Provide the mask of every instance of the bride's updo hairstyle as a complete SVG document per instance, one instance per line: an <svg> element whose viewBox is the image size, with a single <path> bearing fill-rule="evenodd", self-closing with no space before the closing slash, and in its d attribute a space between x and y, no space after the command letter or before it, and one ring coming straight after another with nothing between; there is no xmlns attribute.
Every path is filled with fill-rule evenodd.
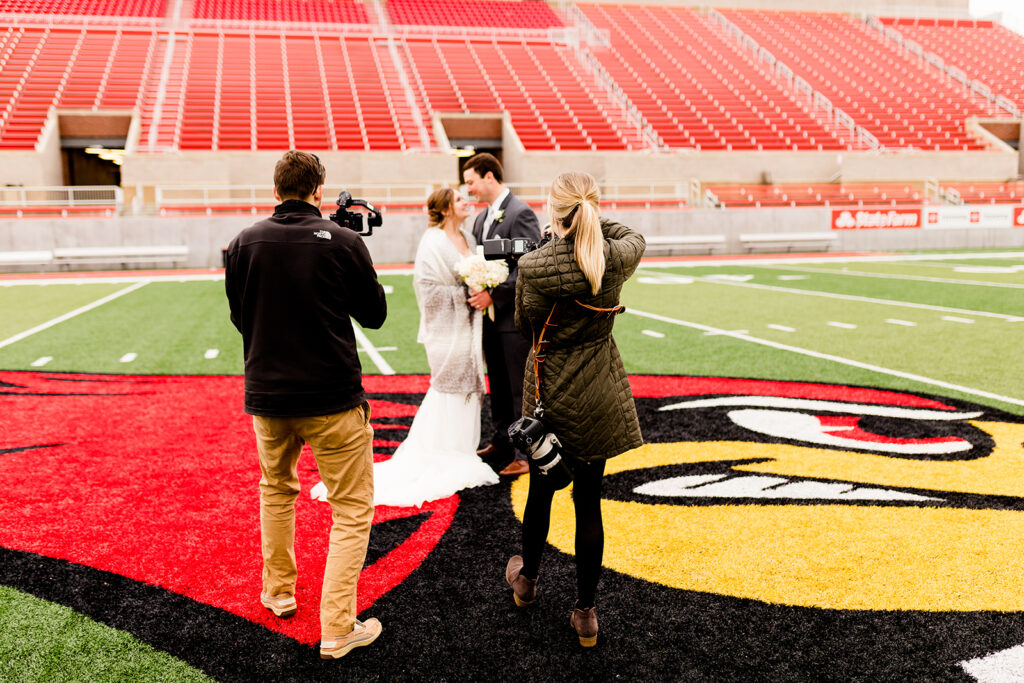
<svg viewBox="0 0 1024 683"><path fill-rule="evenodd" d="M548 211L552 221L560 224L568 236L573 236L575 244L575 258L591 287L592 294L597 295L605 272L604 240L600 223L598 186L594 177L585 172L568 172L560 175L553 181L548 200Z"/></svg>
<svg viewBox="0 0 1024 683"><path fill-rule="evenodd" d="M446 218L446 214L450 215L454 211L455 196L455 192L453 188L449 187L443 187L432 192L427 201L428 217L428 227L438 227L442 225Z"/></svg>

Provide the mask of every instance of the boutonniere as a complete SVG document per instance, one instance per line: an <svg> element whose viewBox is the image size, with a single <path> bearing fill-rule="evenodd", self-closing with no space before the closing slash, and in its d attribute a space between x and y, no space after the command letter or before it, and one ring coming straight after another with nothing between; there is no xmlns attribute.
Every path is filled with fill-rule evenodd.
<svg viewBox="0 0 1024 683"><path fill-rule="evenodd" d="M499 224L503 221L505 213L503 209L499 209L494 215L493 222Z"/></svg>

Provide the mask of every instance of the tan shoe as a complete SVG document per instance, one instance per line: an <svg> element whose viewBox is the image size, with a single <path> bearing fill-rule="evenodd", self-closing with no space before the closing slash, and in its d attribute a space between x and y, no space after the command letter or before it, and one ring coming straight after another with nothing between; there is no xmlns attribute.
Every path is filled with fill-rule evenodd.
<svg viewBox="0 0 1024 683"><path fill-rule="evenodd" d="M529 579L521 575L521 571L524 564L524 560L521 556L517 555L510 558L506 568L506 581L512 587L514 600L517 606L522 607L532 604L536 598L536 593L537 579Z"/></svg>
<svg viewBox="0 0 1024 683"><path fill-rule="evenodd" d="M574 608L570 618L570 624L577 632L581 646L586 647L593 647L597 644L598 624L595 606L585 610Z"/></svg>
<svg viewBox="0 0 1024 683"><path fill-rule="evenodd" d="M355 648L369 645L377 639L382 632L382 626L379 620L375 618L371 618L364 621L356 620L350 633L340 638L322 639L320 645L320 653L321 659L329 660L341 658Z"/></svg>
<svg viewBox="0 0 1024 683"><path fill-rule="evenodd" d="M265 593L261 593L261 602L263 606L270 610L278 617L283 619L287 619L295 615L297 611L297 601L291 594L282 594L271 596Z"/></svg>
<svg viewBox="0 0 1024 683"><path fill-rule="evenodd" d="M518 476L529 472L529 466L526 460L514 459L512 462L499 472L500 475L505 476Z"/></svg>

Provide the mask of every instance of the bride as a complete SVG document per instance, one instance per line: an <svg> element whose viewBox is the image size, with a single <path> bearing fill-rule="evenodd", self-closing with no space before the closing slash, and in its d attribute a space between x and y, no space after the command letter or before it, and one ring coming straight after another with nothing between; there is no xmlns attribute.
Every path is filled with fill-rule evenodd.
<svg viewBox="0 0 1024 683"><path fill-rule="evenodd" d="M482 313L472 309L467 302L467 291L455 271L456 263L476 250L474 238L461 227L471 210L453 188L442 188L432 193L427 202L429 226L421 240L416 254L413 283L421 317L417 341L424 344L431 373L430 385L406 437L391 459L374 465L375 505L414 506L451 495L460 489L498 483L499 479L493 470L475 454L480 437L481 401L485 389L482 353Z"/></svg>

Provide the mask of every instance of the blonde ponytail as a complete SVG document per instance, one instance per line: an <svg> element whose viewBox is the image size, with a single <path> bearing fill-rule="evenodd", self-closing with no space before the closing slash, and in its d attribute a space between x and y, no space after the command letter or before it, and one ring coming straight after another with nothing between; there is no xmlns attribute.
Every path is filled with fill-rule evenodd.
<svg viewBox="0 0 1024 683"><path fill-rule="evenodd" d="M567 235L573 235L575 243L575 258L590 285L592 295L598 294L605 270L604 241L600 223L599 204L599 193L596 180L590 174L579 172L569 172L560 175L553 181L549 197L548 207L552 222L557 221L565 230Z"/></svg>

